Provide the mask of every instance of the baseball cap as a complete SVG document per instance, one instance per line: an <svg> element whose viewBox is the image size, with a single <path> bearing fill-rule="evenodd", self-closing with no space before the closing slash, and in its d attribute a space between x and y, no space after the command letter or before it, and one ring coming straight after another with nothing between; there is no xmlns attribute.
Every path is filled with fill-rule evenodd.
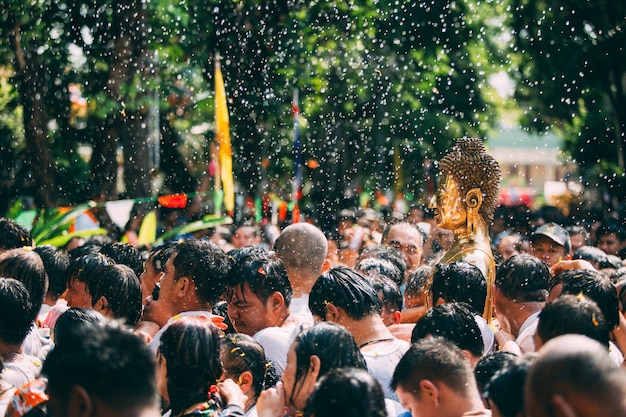
<svg viewBox="0 0 626 417"><path fill-rule="evenodd" d="M545 236L547 237L559 245L564 246L566 253L569 253L571 249L571 245L569 235L567 231L562 227L554 222L550 222L539 227L533 232L530 238L531 242L535 240L538 236Z"/></svg>

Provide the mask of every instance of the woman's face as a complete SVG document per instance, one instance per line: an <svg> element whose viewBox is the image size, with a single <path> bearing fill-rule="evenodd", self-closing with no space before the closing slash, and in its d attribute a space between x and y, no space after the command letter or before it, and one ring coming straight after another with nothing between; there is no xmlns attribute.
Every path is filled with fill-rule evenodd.
<svg viewBox="0 0 626 417"><path fill-rule="evenodd" d="M157 365L156 375L158 392L164 400L165 404L169 404L169 396L167 386L167 375L166 360L164 356L159 351L157 355Z"/></svg>
<svg viewBox="0 0 626 417"><path fill-rule="evenodd" d="M307 400L314 388L316 380L316 376L312 375L308 370L305 375L301 376L299 381L296 381L297 355L296 357L295 348L297 342L293 342L291 345L287 355L287 364L284 372L282 376L282 380L285 392L285 397L286 405L294 408L299 411L303 410Z"/></svg>

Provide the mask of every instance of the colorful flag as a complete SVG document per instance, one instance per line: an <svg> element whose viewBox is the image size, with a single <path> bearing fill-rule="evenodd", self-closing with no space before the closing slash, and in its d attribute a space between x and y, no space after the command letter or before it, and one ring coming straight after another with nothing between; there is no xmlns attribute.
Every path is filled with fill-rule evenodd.
<svg viewBox="0 0 626 417"><path fill-rule="evenodd" d="M294 88L293 101L292 105L294 120L294 134L293 157L294 172L292 182L292 222L295 223L299 222L299 209L298 202L300 195L302 184L302 149L299 131L299 115L298 94L298 90Z"/></svg>
<svg viewBox="0 0 626 417"><path fill-rule="evenodd" d="M234 211L234 189L232 167L232 155L229 128L229 119L225 89L219 57L216 57L215 66L215 127L217 143L219 148L219 163L220 167L222 188L224 192L224 205L227 211L231 216Z"/></svg>

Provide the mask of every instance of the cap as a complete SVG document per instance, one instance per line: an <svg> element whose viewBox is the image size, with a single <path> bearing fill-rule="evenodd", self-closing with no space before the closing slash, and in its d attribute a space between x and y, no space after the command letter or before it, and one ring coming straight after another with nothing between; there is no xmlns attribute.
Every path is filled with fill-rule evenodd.
<svg viewBox="0 0 626 417"><path fill-rule="evenodd" d="M555 223L551 222L543 225L537 228L531 235L530 240L533 241L540 236L545 236L549 238L559 245L564 246L566 253L569 253L571 249L571 245L569 235L566 229Z"/></svg>

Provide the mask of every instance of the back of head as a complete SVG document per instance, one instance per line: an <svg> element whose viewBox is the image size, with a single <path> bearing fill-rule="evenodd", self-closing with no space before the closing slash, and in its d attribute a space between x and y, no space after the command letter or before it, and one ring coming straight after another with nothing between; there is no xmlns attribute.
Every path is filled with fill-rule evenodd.
<svg viewBox="0 0 626 417"><path fill-rule="evenodd" d="M603 314L607 324L612 331L619 323L619 302L616 289L609 279L599 272L591 270L569 270L556 275L551 283L551 288L558 284L562 284L561 294L579 295L581 293L597 303Z"/></svg>
<svg viewBox="0 0 626 417"><path fill-rule="evenodd" d="M226 298L231 299L232 294L239 288L243 291L243 286L247 283L250 287L251 291L258 296L263 303L267 302L268 298L275 292L279 292L284 297L286 307L290 304L293 292L285 266L281 260L272 256L267 252L255 250L247 254L239 253L242 251L248 251L247 247L229 252L229 254L234 253L230 260L230 268L227 275L226 282Z"/></svg>
<svg viewBox="0 0 626 417"><path fill-rule="evenodd" d="M32 246L33 242L30 232L13 220L5 217L0 217L0 253L7 250L19 248L26 246Z"/></svg>
<svg viewBox="0 0 626 417"><path fill-rule="evenodd" d="M90 308L71 307L59 316L55 323L53 334L55 346L74 343L74 338L79 338L83 337L82 326L96 326L106 323L105 317L100 313Z"/></svg>
<svg viewBox="0 0 626 417"><path fill-rule="evenodd" d="M10 345L21 345L24 340L30 331L33 319L32 315L33 307L28 290L21 282L15 279L0 277L0 341Z"/></svg>
<svg viewBox="0 0 626 417"><path fill-rule="evenodd" d="M42 374L48 378L48 393L51 399L50 404L54 404L53 415L68 415L67 411L76 395L76 391L79 387L89 396L92 403L96 399L114 410L118 410L117 415L123 415L132 410L147 409L158 411L159 407L156 383L156 367L154 356L143 340L123 328L112 323L106 326L81 326L82 337L75 337L72 343L60 344L51 351L43 365Z"/></svg>
<svg viewBox="0 0 626 417"><path fill-rule="evenodd" d="M210 389L222 375L222 367L220 357L220 348L219 331L206 316L185 316L173 322L163 333L159 344L158 357L166 358L167 376L167 387L173 415L194 404L205 401Z"/></svg>
<svg viewBox="0 0 626 417"><path fill-rule="evenodd" d="M398 286L403 285L404 277L400 270L390 261L380 258L370 257L359 261L355 268L358 271L367 276L367 275L380 274L392 280Z"/></svg>
<svg viewBox="0 0 626 417"><path fill-rule="evenodd" d="M340 266L323 273L316 281L311 291L309 299L309 307L313 315L325 319L326 315L326 307L328 303L332 303L335 307L342 308L351 319L358 320L370 315L379 315L382 311L382 304L376 293L372 287L363 276L351 268Z"/></svg>
<svg viewBox="0 0 626 417"><path fill-rule="evenodd" d="M579 334L584 335L599 342L608 348L610 330L600 309L594 301L582 295L573 295L563 294L547 304L540 313L536 333L543 343L558 336L568 334Z"/></svg>
<svg viewBox="0 0 626 417"><path fill-rule="evenodd" d="M0 254L0 276L14 278L23 283L30 295L33 309L29 318L34 321L42 305L47 290L48 282L48 278L42 261L38 254L31 250L21 249L13 249Z"/></svg>
<svg viewBox="0 0 626 417"><path fill-rule="evenodd" d="M100 302L103 309L109 309L115 319L123 319L127 325L134 326L140 318L142 311L141 285L139 279L135 273L130 267L120 264L114 265L106 265L99 268L94 272L98 279L92 280L88 283L88 290L92 298L92 303L94 307Z"/></svg>
<svg viewBox="0 0 626 417"><path fill-rule="evenodd" d="M359 263L368 258L377 258L390 261L400 272L400 276L404 277L407 266L403 256L402 252L394 247L383 245L372 245L364 248L362 252L361 252L357 261Z"/></svg>
<svg viewBox="0 0 626 417"><path fill-rule="evenodd" d="M421 299L428 291L429 278L431 277L433 267L426 265L422 265L409 275L405 291L405 295L407 307L411 307L408 300Z"/></svg>
<svg viewBox="0 0 626 417"><path fill-rule="evenodd" d="M446 302L466 302L474 314L483 314L487 292L487 283L485 278L479 268L467 262L461 261L448 264L438 264L434 269L431 287L431 291L433 295L433 300L435 304L440 297Z"/></svg>
<svg viewBox="0 0 626 417"><path fill-rule="evenodd" d="M502 350L492 352L485 355L477 362L474 368L474 374L478 388L480 393L484 392L490 380L497 372L505 367L510 363L514 361L517 357L514 353Z"/></svg>
<svg viewBox="0 0 626 417"><path fill-rule="evenodd" d="M309 279L314 279L321 274L323 265L327 255L328 249L328 242L326 237L322 231L316 227L308 223L295 223L285 228L278 237L273 246L277 256L282 260L290 274L300 274Z"/></svg>
<svg viewBox="0 0 626 417"><path fill-rule="evenodd" d="M296 374L296 382L308 369L311 356L316 355L320 360L320 366L319 377L325 374L331 369L343 367L354 367L363 369L367 369L364 359L353 337L349 331L338 324L325 322L320 322L309 328L300 332L296 337L294 341L294 347L297 359Z"/></svg>
<svg viewBox="0 0 626 417"><path fill-rule="evenodd" d="M572 255L572 259L582 259L590 262L599 268L605 267L608 262L607 254L602 250L596 247L590 246L583 246L576 250Z"/></svg>
<svg viewBox="0 0 626 417"><path fill-rule="evenodd" d="M332 370L319 380L314 391L308 399L304 412L304 416L345 417L387 417L383 391L379 382L365 370L354 368L340 368Z"/></svg>
<svg viewBox="0 0 626 417"><path fill-rule="evenodd" d="M478 358L483 355L484 345L480 329L472 313L464 303L446 303L430 309L424 316L419 319L414 328L411 337L411 342L414 343L429 336L442 338L450 341L456 345L459 349L466 350L474 356Z"/></svg>
<svg viewBox="0 0 626 417"><path fill-rule="evenodd" d="M48 289L48 293L57 298L66 290L66 272L69 266L70 258L66 251L63 250L50 245L45 245L43 246L39 246L33 249L40 257L42 261L48 277L49 284Z"/></svg>
<svg viewBox="0 0 626 417"><path fill-rule="evenodd" d="M391 386L394 390L400 386L405 391L412 391L419 392L421 380L428 380L434 383L439 382L444 384L458 395L464 396L473 395L473 390L476 386L470 363L466 356L451 342L441 338L429 338L419 340L412 345L399 362L392 377Z"/></svg>
<svg viewBox="0 0 626 417"><path fill-rule="evenodd" d="M551 277L550 272L546 264L539 259L527 254L520 254L511 257L497 268L495 284L497 289L508 299L518 303L529 302L543 302L547 299L549 283Z"/></svg>
<svg viewBox="0 0 626 417"><path fill-rule="evenodd" d="M485 396L489 402L496 405L502 417L516 417L524 414L524 385L528 371L532 363L533 358L528 356L523 358L517 358L509 363L498 372L494 376L486 387Z"/></svg>
<svg viewBox="0 0 626 417"><path fill-rule="evenodd" d="M398 312L402 310L402 304L403 300L401 292L396 283L384 275L375 274L373 275L369 275L365 277L377 294L383 305L383 309L388 313Z"/></svg>
<svg viewBox="0 0 626 417"><path fill-rule="evenodd" d="M129 244L115 242L109 243L102 246L100 253L112 259L115 263L125 265L131 268L137 276L140 276L143 271L143 260L141 254L137 248Z"/></svg>
<svg viewBox="0 0 626 417"><path fill-rule="evenodd" d="M115 262L108 257L96 252L90 252L86 254L78 257L70 257L70 262L66 274L66 286L69 288L75 280L87 284L93 279L97 278L94 274L97 269L103 266L109 265L113 265Z"/></svg>
<svg viewBox="0 0 626 417"><path fill-rule="evenodd" d="M192 279L195 285L198 298L203 302L214 304L219 300L225 289L226 276L228 272L228 259L225 253L216 245L210 241L202 240L188 240L177 244L175 251L174 265L177 279L182 276L186 276Z"/></svg>
<svg viewBox="0 0 626 417"><path fill-rule="evenodd" d="M624 387L626 387L626 377L623 370L617 367L611 359L605 346L584 336L570 334L552 339L543 346L528 373L525 384L525 401L527 412L531 415L556 415L555 404L553 400L557 395L566 401L576 398L578 403L584 402L595 405L597 414L592 413L587 415L624 415L623 409L617 412L617 407L623 407Z"/></svg>

